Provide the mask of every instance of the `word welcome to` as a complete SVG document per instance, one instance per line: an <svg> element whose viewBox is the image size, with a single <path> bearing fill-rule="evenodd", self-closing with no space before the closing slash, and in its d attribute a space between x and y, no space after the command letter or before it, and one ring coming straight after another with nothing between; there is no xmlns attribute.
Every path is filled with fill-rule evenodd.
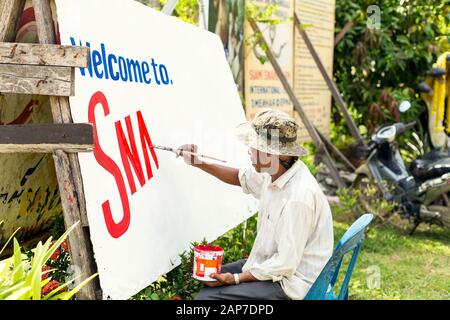
<svg viewBox="0 0 450 320"><path fill-rule="evenodd" d="M133 82L140 83L162 85L172 85L173 81L170 79L168 71L165 65L156 63L153 57L150 62L137 60L116 55L112 53L107 53L106 47L104 43L100 43L100 50L90 49L90 56L88 68L79 68L82 76L86 76L87 73L90 77L95 77L99 79L111 79L114 81ZM70 36L70 40L73 46L76 46L76 42L74 38ZM84 46L91 48L90 42L86 42ZM81 39L78 45L83 46Z"/></svg>
<svg viewBox="0 0 450 320"><path fill-rule="evenodd" d="M123 166L130 190L130 197L137 192L136 184L132 172L132 168L137 178L141 188L150 180L153 178L153 172L150 160L151 155L157 170L159 167L158 158L153 148L153 144L141 111L137 111L136 115L138 127L138 135L140 139L140 145L144 157L144 161L146 172L145 176L142 164L139 154L133 126L130 116L125 117L125 123L127 131L127 138L126 136L121 121L115 121L115 127L118 146ZM92 95L89 103L88 114L89 122L93 124L94 128L94 148L93 153L97 163L101 166L114 177L122 205L122 219L118 222L114 221L109 200L102 202L102 209L107 229L110 235L114 238L118 238L126 232L130 224L130 198L127 192L125 184L124 176L116 162L109 156L104 151L101 146L98 135L99 131L96 124L96 119L95 108L101 108L105 117L109 115L110 111L109 104L104 93L98 91Z"/></svg>

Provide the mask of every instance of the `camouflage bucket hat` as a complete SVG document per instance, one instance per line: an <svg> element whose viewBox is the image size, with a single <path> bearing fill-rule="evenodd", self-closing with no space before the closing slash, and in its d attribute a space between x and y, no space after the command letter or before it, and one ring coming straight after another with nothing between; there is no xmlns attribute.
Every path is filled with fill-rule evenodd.
<svg viewBox="0 0 450 320"><path fill-rule="evenodd" d="M250 122L243 123L236 127L235 134L238 140L247 146L254 148L263 152L276 155L299 156L306 154L307 150L300 145L300 141L298 135L299 126L294 119L284 112L273 110L264 110L256 115L254 119Z"/></svg>

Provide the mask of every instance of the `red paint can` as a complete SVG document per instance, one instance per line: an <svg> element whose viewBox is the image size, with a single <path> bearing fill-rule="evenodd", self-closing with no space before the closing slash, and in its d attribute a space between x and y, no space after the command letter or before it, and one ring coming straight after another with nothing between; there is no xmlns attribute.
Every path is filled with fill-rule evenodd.
<svg viewBox="0 0 450 320"><path fill-rule="evenodd" d="M210 245L199 245L194 247L194 256L193 277L198 280L203 281L217 281L209 276L209 275L213 273L220 273L222 264L222 259L224 251L221 247Z"/></svg>

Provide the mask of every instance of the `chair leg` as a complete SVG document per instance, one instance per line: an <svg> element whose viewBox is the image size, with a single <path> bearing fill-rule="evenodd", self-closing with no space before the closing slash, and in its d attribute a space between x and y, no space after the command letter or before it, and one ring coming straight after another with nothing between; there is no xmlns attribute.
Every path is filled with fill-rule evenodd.
<svg viewBox="0 0 450 320"><path fill-rule="evenodd" d="M361 241L356 247L354 250L352 257L347 268L347 271L345 275L344 280L341 287L338 298L336 299L341 300L348 299L348 287L355 264L359 253L361 248Z"/></svg>

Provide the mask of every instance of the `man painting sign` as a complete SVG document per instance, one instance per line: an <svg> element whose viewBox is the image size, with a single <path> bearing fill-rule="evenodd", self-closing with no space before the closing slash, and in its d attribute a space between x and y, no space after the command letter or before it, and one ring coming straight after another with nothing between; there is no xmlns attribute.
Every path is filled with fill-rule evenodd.
<svg viewBox="0 0 450 320"><path fill-rule="evenodd" d="M280 111L266 110L256 115L253 121L242 124L236 128L236 137L248 147L254 169L238 169L205 162L193 155L197 150L197 145L183 145L178 150L178 154L183 156L185 162L206 172L231 185L241 186L245 194L249 193L259 200L260 206L257 229L257 236L248 259L235 262L223 266L220 274L211 274L216 282L205 282L206 287L197 295L196 299L303 299L332 254L333 244L333 229L331 212L326 198L315 179L306 166L298 157L307 152L300 144L298 137L299 125L288 115Z"/></svg>

